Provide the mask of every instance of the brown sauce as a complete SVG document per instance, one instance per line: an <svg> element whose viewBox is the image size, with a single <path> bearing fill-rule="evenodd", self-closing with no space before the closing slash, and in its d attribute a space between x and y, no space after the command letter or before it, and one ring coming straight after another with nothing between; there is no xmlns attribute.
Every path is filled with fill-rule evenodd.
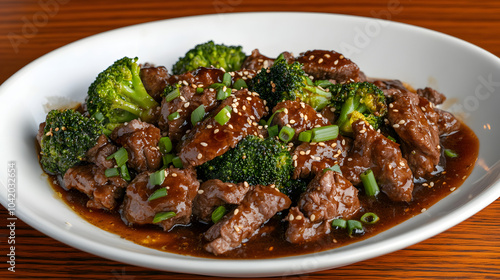
<svg viewBox="0 0 500 280"><path fill-rule="evenodd" d="M351 237L343 230L335 230L318 241L302 244L291 244L285 240L284 233L288 222L282 222L283 216L277 215L265 224L255 236L241 246L217 258L260 259L305 254L332 249L365 239L375 235L421 213L446 196L460 186L471 172L478 156L479 142L473 131L464 124L459 131L449 136L441 138L442 147L453 150L460 155L456 158L442 157L440 166L445 166L444 171L435 176L429 181L416 182L412 201L408 203L394 202L381 193L376 200L360 195L360 200L363 206L363 212L374 212L380 217L380 221L373 225L365 225L365 235L357 237ZM189 226L177 226L169 232L163 232L160 227L154 226L128 227L123 223L117 210L112 212L88 209L85 205L88 199L85 195L75 190L66 191L60 186L56 177L52 176L48 180L58 194L73 210L90 223L102 229L116 234L123 238L143 246L172 253L202 257L215 258L215 256L207 252L202 248L204 243L202 234L211 226L194 221Z"/></svg>

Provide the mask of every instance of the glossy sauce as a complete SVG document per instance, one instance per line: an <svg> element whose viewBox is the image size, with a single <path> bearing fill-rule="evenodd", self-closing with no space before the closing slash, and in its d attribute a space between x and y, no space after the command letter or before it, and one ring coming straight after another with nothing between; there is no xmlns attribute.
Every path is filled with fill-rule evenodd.
<svg viewBox="0 0 500 280"><path fill-rule="evenodd" d="M382 193L375 199L366 197L360 192L359 196L363 209L359 216L366 212L374 212L380 217L380 221L373 225L365 225L365 235L351 237L343 230L335 230L318 241L302 244L291 244L285 240L284 235L288 223L281 220L286 216L277 215L265 224L255 236L241 246L217 258L256 259L260 259L303 254L317 252L340 247L375 235L421 213L459 187L471 172L477 159L479 147L479 141L471 129L462 124L460 131L441 139L442 150L450 149L460 154L456 159L442 156L440 165L445 167L444 171L429 180L416 183L413 193L413 199L410 203L396 202L391 201ZM203 249L204 242L201 235L211 226L194 221L188 226L177 226L169 232L163 232L160 227L154 225L129 227L122 222L118 211L111 212L99 210L92 210L85 207L88 198L83 194L75 190L66 191L59 185L57 177L50 177L49 181L58 194L73 210L90 223L104 230L111 232L140 245L163 251L180 254L202 257L214 258L216 257Z"/></svg>

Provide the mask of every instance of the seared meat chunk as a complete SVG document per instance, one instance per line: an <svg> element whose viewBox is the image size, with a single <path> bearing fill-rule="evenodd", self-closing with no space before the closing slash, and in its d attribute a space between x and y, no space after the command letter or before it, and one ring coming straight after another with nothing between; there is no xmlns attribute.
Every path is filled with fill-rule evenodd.
<svg viewBox="0 0 500 280"><path fill-rule="evenodd" d="M300 132L311 129L315 127L326 126L331 124L327 119L317 112L309 105L303 102L287 100L279 103L273 108L273 113L280 111L273 116L272 125L279 125L280 128L287 125L294 129L295 133L292 140L297 139Z"/></svg>
<svg viewBox="0 0 500 280"><path fill-rule="evenodd" d="M197 181L195 172L191 169L179 169L171 167L165 170L166 176L164 182L159 186L153 186L148 183L150 172L144 172L136 176L127 188L125 198L121 208L122 219L130 225L136 225L153 224L153 220L156 214L163 212L174 212L175 216L157 223L156 224L162 227L166 232L176 225L185 225L190 223L192 210L192 202L197 193L199 186L199 182ZM152 194L160 188L166 188L168 195L151 200L148 199Z"/></svg>
<svg viewBox="0 0 500 280"><path fill-rule="evenodd" d="M425 98L436 105L442 104L446 99L445 95L429 87L427 87L423 89L417 89L416 93L421 97Z"/></svg>
<svg viewBox="0 0 500 280"><path fill-rule="evenodd" d="M273 65L274 63L274 59L268 57L261 54L258 49L254 49L251 54L251 55L246 58L242 65L242 69L250 70L254 70L257 71L262 69L263 68L267 68ZM293 55L288 52L284 52L282 53L285 59L288 63L293 63L294 59Z"/></svg>
<svg viewBox="0 0 500 280"><path fill-rule="evenodd" d="M223 254L239 246L245 241L257 233L259 228L269 219L279 212L289 207L291 203L290 199L284 194L275 188L268 186L257 185L247 193L240 205L233 211L227 214L216 224L211 227L203 236L209 241L204 247L207 251L217 255Z"/></svg>
<svg viewBox="0 0 500 280"><path fill-rule="evenodd" d="M225 72L224 70L217 68L212 68L200 67L195 70L178 75L174 75L169 78L169 84L173 84L180 83L186 85L190 85L194 84L198 87L206 87L214 83L221 83Z"/></svg>
<svg viewBox="0 0 500 280"><path fill-rule="evenodd" d="M212 179L202 183L199 191L193 202L193 214L203 221L210 222L212 213L218 206L230 204L239 204L243 199L251 187L246 183L242 183L236 184L223 182L217 179Z"/></svg>
<svg viewBox="0 0 500 280"><path fill-rule="evenodd" d="M263 128L258 125L259 120L267 113L263 100L259 97L257 93L251 92L246 89L242 89L233 93L230 97L226 98L216 109L212 111L212 115L201 122L187 135L181 146L179 156L185 166L197 166L218 156L235 147L239 141L249 135L259 135ZM231 106L230 119L223 125L219 124L214 117L226 106Z"/></svg>
<svg viewBox="0 0 500 280"><path fill-rule="evenodd" d="M96 145L88 150L86 155L88 161L94 163L99 167L105 169L112 168L115 164L115 160L108 160L107 157L116 152L119 148L110 142L106 135L102 134L98 139Z"/></svg>
<svg viewBox="0 0 500 280"><path fill-rule="evenodd" d="M392 98L394 94L407 91L406 87L405 87L401 81L397 80L377 80L372 82L383 91L385 96L390 99L391 98Z"/></svg>
<svg viewBox="0 0 500 280"><path fill-rule="evenodd" d="M297 243L314 240L329 232L330 228L330 221L336 218L341 217L345 219L351 219L360 210L361 206L358 197L358 191L351 183L338 173L333 171L319 172L308 185L307 189L300 197L297 207L291 209L287 217L289 224L286 233L287 240L292 243Z"/></svg>
<svg viewBox="0 0 500 280"><path fill-rule="evenodd" d="M168 71L164 66L155 67L151 66L147 66L140 69L140 77L143 84L146 90L150 96L154 98L158 102L160 102L162 98L162 94L167 84L169 77Z"/></svg>
<svg viewBox="0 0 500 280"><path fill-rule="evenodd" d="M439 116L434 112L432 104L425 99L412 92L407 91L398 93L393 96L393 102L389 104L389 108L387 118L402 142L401 146L404 155L407 160L413 173L417 177L423 177L431 173L439 162L440 158L439 132L437 125Z"/></svg>
<svg viewBox="0 0 500 280"><path fill-rule="evenodd" d="M158 143L161 136L158 128L151 124L137 120L132 120L132 121L114 129L110 136L112 140L121 145L127 150L129 157L128 166L140 172L149 170L152 171L160 168L162 162L161 153L158 148Z"/></svg>
<svg viewBox="0 0 500 280"><path fill-rule="evenodd" d="M393 201L411 201L413 188L413 175L407 162L403 157L398 144L388 139L384 136L373 129L370 125L363 121L359 120L352 124L355 139L354 140L353 147L344 163L341 167L342 173L347 179L355 185L359 185L361 182L360 176L365 170L372 169L380 189Z"/></svg>
<svg viewBox="0 0 500 280"><path fill-rule="evenodd" d="M293 156L295 168L293 175L293 179L302 178L306 178L319 173L325 169L333 166L337 164L342 165L345 158L346 157L351 145L351 141L349 138L345 138L340 135L336 139L318 143L302 142L293 152Z"/></svg>
<svg viewBox="0 0 500 280"><path fill-rule="evenodd" d="M118 206L118 200L120 200L123 195L127 182L119 176L115 177L106 177L104 171L106 170L93 164L89 165L76 166L67 170L63 177L65 188L68 190L74 188L87 195L89 198L86 205L89 208L111 210Z"/></svg>
<svg viewBox="0 0 500 280"><path fill-rule="evenodd" d="M167 134L170 139L175 143L179 142L186 133L186 131L192 128L191 117L192 112L201 105L205 107L205 112L208 112L215 108L218 104L216 97L217 94L215 89L207 88L201 93L197 93L195 88L188 86L184 86L180 88L180 96L169 102L163 99L161 105L161 111L158 125L162 132ZM175 112L179 112L179 118L172 120L168 120L168 116Z"/></svg>
<svg viewBox="0 0 500 280"><path fill-rule="evenodd" d="M441 136L447 136L456 132L460 129L461 125L461 122L451 113L434 107L434 111L438 114L438 123L437 123L440 137Z"/></svg>
<svg viewBox="0 0 500 280"><path fill-rule="evenodd" d="M337 115L335 113L335 107L328 105L322 109L320 113L324 118L325 118L332 124L336 123L337 119Z"/></svg>
<svg viewBox="0 0 500 280"><path fill-rule="evenodd" d="M359 67L349 59L344 57L343 55L334 51L320 50L311 50L300 54L296 60L304 65L303 68L306 73L313 76L316 79L328 79L336 81L337 83L356 82L360 82L364 76L360 72Z"/></svg>

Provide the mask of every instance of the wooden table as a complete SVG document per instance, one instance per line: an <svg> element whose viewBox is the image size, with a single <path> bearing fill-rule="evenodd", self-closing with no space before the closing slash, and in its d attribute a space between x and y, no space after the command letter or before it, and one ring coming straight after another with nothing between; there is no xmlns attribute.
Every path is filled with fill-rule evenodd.
<svg viewBox="0 0 500 280"><path fill-rule="evenodd" d="M92 0L82 1L56 0L0 0L0 83L30 62L50 51L79 39L101 32L129 25L157 20L186 16L227 12L270 11L307 11L337 13L383 18L416 25L443 32L471 42L500 57L500 1L435 0L431 1L404 0L370 1L366 0L308 1L283 0L277 1L219 0L205 1L201 0L179 1L100 1ZM286 278L291 279L392 279L500 279L500 199L471 218L445 232L423 242L390 254L341 268ZM18 223L16 231L16 273L7 272L7 230L3 225L0 230L0 278L32 279L36 278L85 279L200 279L205 277L195 275L161 272L111 261L77 250L48 237L23 223ZM0 221L6 221L8 212L1 206Z"/></svg>

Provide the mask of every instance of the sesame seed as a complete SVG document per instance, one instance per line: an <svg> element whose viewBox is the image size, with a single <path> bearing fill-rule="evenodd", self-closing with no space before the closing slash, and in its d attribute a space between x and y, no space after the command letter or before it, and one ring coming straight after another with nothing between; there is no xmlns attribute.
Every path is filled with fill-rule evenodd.
<svg viewBox="0 0 500 280"><path fill-rule="evenodd" d="M246 110L246 106L244 104L242 107L243 110Z"/></svg>
<svg viewBox="0 0 500 280"><path fill-rule="evenodd" d="M200 145L204 147L207 147L209 145L205 142L201 142Z"/></svg>
<svg viewBox="0 0 500 280"><path fill-rule="evenodd" d="M245 187L249 187L249 186L248 182L244 181L244 183L243 183Z"/></svg>
<svg viewBox="0 0 500 280"><path fill-rule="evenodd" d="M399 124L395 124L394 123L393 128L399 128Z"/></svg>
<svg viewBox="0 0 500 280"><path fill-rule="evenodd" d="M323 142L319 142L318 145L324 147L325 145L325 143Z"/></svg>
<svg viewBox="0 0 500 280"><path fill-rule="evenodd" d="M393 112L397 112L396 113L400 111L397 109L393 109Z"/></svg>
<svg viewBox="0 0 500 280"><path fill-rule="evenodd" d="M291 128L291 125L289 124L284 125Z"/></svg>
<svg viewBox="0 0 500 280"><path fill-rule="evenodd" d="M345 139L342 140L342 145L345 145L346 141L345 143Z"/></svg>
<svg viewBox="0 0 500 280"><path fill-rule="evenodd" d="M200 194L200 195L204 193L204 190L198 190L198 194Z"/></svg>
<svg viewBox="0 0 500 280"><path fill-rule="evenodd" d="M315 214L312 214L310 217L310 221L314 221L316 217L315 218Z"/></svg>
<svg viewBox="0 0 500 280"><path fill-rule="evenodd" d="M297 161L294 161L294 167L297 167Z"/></svg>
<svg viewBox="0 0 500 280"><path fill-rule="evenodd" d="M304 102L300 102L300 106L303 108L305 108L305 103Z"/></svg>
<svg viewBox="0 0 500 280"><path fill-rule="evenodd" d="M392 108L395 106L391 103L390 105L389 103L389 107Z"/></svg>
<svg viewBox="0 0 500 280"><path fill-rule="evenodd" d="M253 122L252 125L254 126L258 126L258 123L257 122Z"/></svg>
<svg viewBox="0 0 500 280"><path fill-rule="evenodd" d="M236 225L234 225L233 229L234 227L235 231L239 233L240 231L239 227Z"/></svg>
<svg viewBox="0 0 500 280"><path fill-rule="evenodd" d="M297 155L293 155L292 159L295 160L297 160L298 156Z"/></svg>
<svg viewBox="0 0 500 280"><path fill-rule="evenodd" d="M246 100L251 101L253 99L251 97L247 97Z"/></svg>
<svg viewBox="0 0 500 280"><path fill-rule="evenodd" d="M323 57L330 58L330 54L327 53L323 55L325 56Z"/></svg>
<svg viewBox="0 0 500 280"><path fill-rule="evenodd" d="M190 104L190 102L186 102L184 105L184 108L188 108Z"/></svg>
<svg viewBox="0 0 500 280"><path fill-rule="evenodd" d="M235 129L234 128L232 124L230 124L227 126L231 129Z"/></svg>
<svg viewBox="0 0 500 280"><path fill-rule="evenodd" d="M302 215L301 217L300 215L296 217L296 220L301 220L302 219Z"/></svg>
<svg viewBox="0 0 500 280"><path fill-rule="evenodd" d="M236 107L234 107L233 110L235 113L238 113L238 111Z"/></svg>
<svg viewBox="0 0 500 280"><path fill-rule="evenodd" d="M178 176L177 173L172 173L171 177L172 176L173 177L177 177Z"/></svg>
<svg viewBox="0 0 500 280"><path fill-rule="evenodd" d="M348 161L352 161L354 159L350 158L347 158Z"/></svg>
<svg viewBox="0 0 500 280"><path fill-rule="evenodd" d="M304 116L304 114L303 113L299 113L299 115L302 119Z"/></svg>
<svg viewBox="0 0 500 280"><path fill-rule="evenodd" d="M203 156L200 152L197 156L197 159L201 159Z"/></svg>
<svg viewBox="0 0 500 280"><path fill-rule="evenodd" d="M399 123L401 125L405 123L405 120L400 120Z"/></svg>
<svg viewBox="0 0 500 280"><path fill-rule="evenodd" d="M288 114L288 109L286 108L284 108L283 112L286 114Z"/></svg>
<svg viewBox="0 0 500 280"><path fill-rule="evenodd" d="M188 82L184 80L181 82L185 85L188 85Z"/></svg>
<svg viewBox="0 0 500 280"><path fill-rule="evenodd" d="M331 147L334 148L337 146L337 143L335 142L331 144Z"/></svg>
<svg viewBox="0 0 500 280"><path fill-rule="evenodd" d="M290 124L292 124L296 123L296 121L292 119L291 121L290 119Z"/></svg>
<svg viewBox="0 0 500 280"><path fill-rule="evenodd" d="M234 215L237 215L239 213L239 209L235 209L234 211Z"/></svg>
<svg viewBox="0 0 500 280"><path fill-rule="evenodd" d="M426 111L425 107L422 106L421 109L424 113Z"/></svg>
<svg viewBox="0 0 500 280"><path fill-rule="evenodd" d="M308 119L308 115L305 115L304 118L305 121L309 120Z"/></svg>
<svg viewBox="0 0 500 280"><path fill-rule="evenodd" d="M289 221L293 221L294 219L295 218L293 214L290 214L289 217Z"/></svg>
<svg viewBox="0 0 500 280"><path fill-rule="evenodd" d="M320 161L322 159L319 157L315 157L316 162L317 161Z"/></svg>
<svg viewBox="0 0 500 280"><path fill-rule="evenodd" d="M320 64L323 62L323 58L320 58L318 61L319 65Z"/></svg>
<svg viewBox="0 0 500 280"><path fill-rule="evenodd" d="M421 213L424 213L427 209L426 208L422 208Z"/></svg>
<svg viewBox="0 0 500 280"><path fill-rule="evenodd" d="M466 179L467 176L464 175L462 178L463 180Z"/></svg>
<svg viewBox="0 0 500 280"><path fill-rule="evenodd" d="M340 59L344 59L344 56L342 55L339 56Z"/></svg>
<svg viewBox="0 0 500 280"><path fill-rule="evenodd" d="M399 164L401 167L404 167L405 165L404 161L400 161Z"/></svg>
<svg viewBox="0 0 500 280"><path fill-rule="evenodd" d="M314 59L314 55L310 55L309 58L309 60L313 60Z"/></svg>
<svg viewBox="0 0 500 280"><path fill-rule="evenodd" d="M207 128L210 129L213 127L213 126L209 124L208 126L207 124Z"/></svg>
<svg viewBox="0 0 500 280"><path fill-rule="evenodd" d="M456 190L456 187L452 187L451 189L450 187L450 191L452 191L452 192Z"/></svg>
<svg viewBox="0 0 500 280"><path fill-rule="evenodd" d="M305 155L305 152L304 151L300 151L299 154L301 155Z"/></svg>
<svg viewBox="0 0 500 280"><path fill-rule="evenodd" d="M366 132L366 129L363 128L363 129L358 132L362 134Z"/></svg>
<svg viewBox="0 0 500 280"><path fill-rule="evenodd" d="M214 131L214 135L215 134L219 132L219 129L215 129Z"/></svg>

